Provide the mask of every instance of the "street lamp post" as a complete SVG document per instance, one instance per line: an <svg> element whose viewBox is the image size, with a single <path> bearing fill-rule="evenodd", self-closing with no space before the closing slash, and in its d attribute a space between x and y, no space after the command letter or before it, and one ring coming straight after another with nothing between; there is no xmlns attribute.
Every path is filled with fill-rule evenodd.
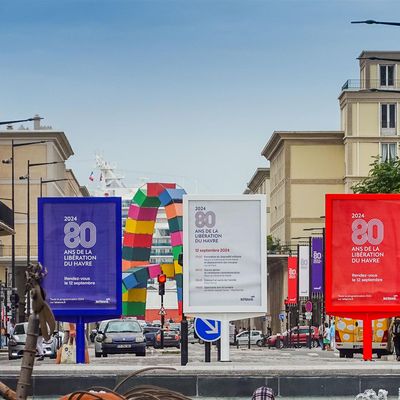
<svg viewBox="0 0 400 400"><path fill-rule="evenodd" d="M27 265L29 268L30 262L30 168L33 167L48 165L63 163L63 161L58 161L38 163L31 163L29 159L27 162L27 174L18 178L21 180L27 180ZM28 294L27 299L27 315L29 318L30 312L30 297Z"/></svg>
<svg viewBox="0 0 400 400"><path fill-rule="evenodd" d="M374 24L387 25L396 26L400 26L400 23L396 22L389 22L381 21L369 20L366 20L362 21L351 21L352 24Z"/></svg>
<svg viewBox="0 0 400 400"><path fill-rule="evenodd" d="M70 180L67 178L56 179L48 180L43 180L41 176L40 181L40 197L43 197L43 184L51 183L55 182L66 181Z"/></svg>
<svg viewBox="0 0 400 400"><path fill-rule="evenodd" d="M305 228L302 230L307 231L321 231L322 237L322 292L321 311L322 337L323 335L324 337L325 327L325 227L316 227L314 228ZM325 350L325 345L323 341L323 337L322 338L322 350ZM325 217L320 217L323 218Z"/></svg>
<svg viewBox="0 0 400 400"><path fill-rule="evenodd" d="M303 315L302 312L302 303L300 293L300 271L301 267L300 260L300 247L301 245L305 245L309 246L309 240L310 240L309 236L301 236L297 237L293 237L290 239L294 240L298 240L299 241L297 245L298 267L297 292L298 290L297 296L298 294L298 308L297 329L297 344L299 347L300 343L299 333L300 331L300 316Z"/></svg>

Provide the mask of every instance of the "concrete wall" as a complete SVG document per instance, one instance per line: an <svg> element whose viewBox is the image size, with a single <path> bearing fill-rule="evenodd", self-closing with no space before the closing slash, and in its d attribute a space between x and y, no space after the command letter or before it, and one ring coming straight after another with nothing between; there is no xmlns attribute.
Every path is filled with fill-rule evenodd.
<svg viewBox="0 0 400 400"><path fill-rule="evenodd" d="M315 180L322 179L333 179L342 178L344 173L344 149L342 145L330 145L310 143L305 142L304 144L290 145L290 179L311 179Z"/></svg>

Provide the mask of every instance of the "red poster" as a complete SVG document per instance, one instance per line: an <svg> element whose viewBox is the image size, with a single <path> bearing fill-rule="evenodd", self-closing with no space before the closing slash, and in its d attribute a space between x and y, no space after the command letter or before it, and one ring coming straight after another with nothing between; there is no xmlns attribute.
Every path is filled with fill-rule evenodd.
<svg viewBox="0 0 400 400"><path fill-rule="evenodd" d="M326 304L327 312L333 314L337 312L400 312L400 227L398 220L400 213L400 195L383 194L373 195L358 195L327 195L326 200Z"/></svg>
<svg viewBox="0 0 400 400"><path fill-rule="evenodd" d="M287 304L296 304L297 302L297 286L298 288L297 279L298 276L297 271L297 257L288 257L288 297L286 301Z"/></svg>

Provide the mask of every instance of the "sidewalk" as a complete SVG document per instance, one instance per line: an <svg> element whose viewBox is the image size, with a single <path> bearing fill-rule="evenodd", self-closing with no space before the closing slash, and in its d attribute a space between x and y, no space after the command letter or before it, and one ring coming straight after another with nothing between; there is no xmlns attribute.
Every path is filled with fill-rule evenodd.
<svg viewBox="0 0 400 400"><path fill-rule="evenodd" d="M205 365L175 367L176 371L159 370L147 372L134 378L122 387L122 392L135 385L157 385L178 391L188 396L219 397L241 397L248 396L258 387L266 385L273 388L276 394L288 397L295 396L353 396L369 387L377 390L381 388L388 390L390 395L397 395L400 384L400 363L392 362L365 362L353 359L351 363L336 362L307 365L285 365L275 366L226 363L212 363ZM33 381L33 392L37 396L52 396L65 394L77 390L97 386L113 387L124 377L145 367L134 365L67 365L42 364L35 365ZM14 388L19 371L19 364L14 366L3 366L0 372L0 380ZM166 363L163 367L171 367Z"/></svg>

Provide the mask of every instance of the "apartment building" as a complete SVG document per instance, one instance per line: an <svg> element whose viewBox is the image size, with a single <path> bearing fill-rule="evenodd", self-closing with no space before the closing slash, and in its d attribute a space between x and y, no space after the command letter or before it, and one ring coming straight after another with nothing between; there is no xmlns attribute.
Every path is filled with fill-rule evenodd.
<svg viewBox="0 0 400 400"><path fill-rule="evenodd" d="M25 306L25 298L24 294L28 247L27 243L28 233L27 227L28 181L28 161L30 165L29 170L29 215L30 261L36 261L38 252L37 241L37 200L40 195L50 197L63 197L70 196L74 197L89 196L87 189L79 184L72 170L66 168L65 163L74 153L64 132L43 127L35 120L34 130L24 128L15 130L10 126L5 130L0 131L0 192L4 202L11 208L12 186L14 184L15 211L14 215L15 245L15 281L20 300L19 311L19 320L22 320ZM6 268L8 272L8 282L12 282L12 247L11 236L1 236L0 241L0 277L4 275ZM14 161L14 183L12 179L12 171ZM12 149L14 145L14 160L12 160Z"/></svg>
<svg viewBox="0 0 400 400"><path fill-rule="evenodd" d="M349 79L343 85L339 96L340 116L340 130L326 131L274 131L261 153L270 162L270 234L289 249L295 251L295 245L311 233L303 230L309 228L320 228L324 227L325 201L325 193L351 193L353 184L367 176L375 157L385 160L393 159L399 156L400 129L398 121L400 97L400 51L363 51L359 57L360 74L358 79ZM273 307L271 308L272 320L276 321L278 309L285 310L284 301L287 295L287 272L286 263L276 263L269 255L268 260L271 270L274 290ZM276 322L273 326L274 331L280 329ZM276 305L276 296L280 297Z"/></svg>
<svg viewBox="0 0 400 400"><path fill-rule="evenodd" d="M384 160L393 159L399 155L400 130L397 116L399 112L400 94L400 79L399 75L400 52L374 51L363 51L360 55L360 78L347 80L343 86L339 98L341 117L341 129L337 131L275 131L262 151L262 155L270 161L271 219L271 235L285 243L291 242L293 237L304 236L304 228L323 227L324 203L326 193L352 193L352 184L369 175L370 165L376 156Z"/></svg>

